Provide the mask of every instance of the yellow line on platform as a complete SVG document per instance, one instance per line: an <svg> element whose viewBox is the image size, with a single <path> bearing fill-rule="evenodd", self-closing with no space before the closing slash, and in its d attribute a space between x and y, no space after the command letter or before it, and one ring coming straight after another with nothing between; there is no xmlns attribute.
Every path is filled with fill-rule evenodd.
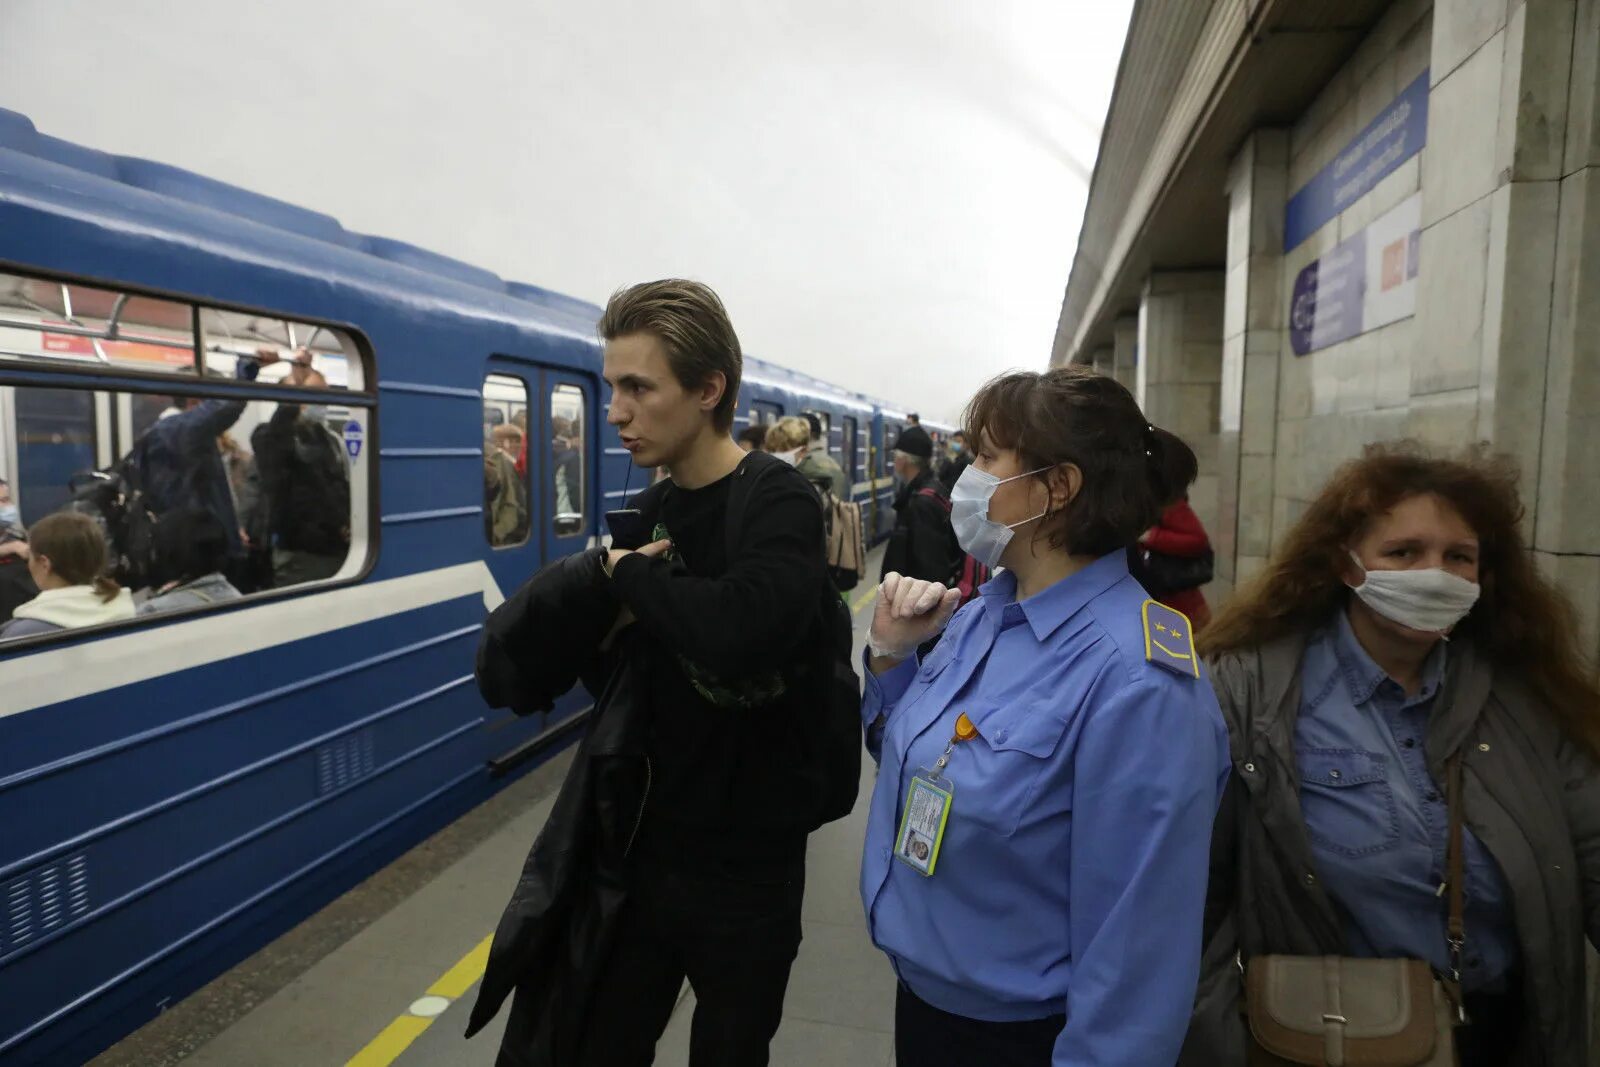
<svg viewBox="0 0 1600 1067"><path fill-rule="evenodd" d="M859 614L862 609L875 597L878 587L874 585L862 594L850 605L852 614Z"/></svg>
<svg viewBox="0 0 1600 1067"><path fill-rule="evenodd" d="M395 1019L365 1047L346 1063L345 1067L389 1067L432 1023L438 1015L420 1016L408 1013ZM453 1001L464 995L484 974L492 940L492 934L485 938L428 988L426 996L443 998Z"/></svg>

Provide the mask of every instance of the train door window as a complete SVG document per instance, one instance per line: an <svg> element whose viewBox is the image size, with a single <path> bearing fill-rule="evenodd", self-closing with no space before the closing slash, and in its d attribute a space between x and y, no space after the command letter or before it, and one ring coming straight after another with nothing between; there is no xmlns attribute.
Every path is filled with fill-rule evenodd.
<svg viewBox="0 0 1600 1067"><path fill-rule="evenodd" d="M770 425L777 422L782 416L782 408L775 403L764 401L754 401L752 405L751 425Z"/></svg>
<svg viewBox="0 0 1600 1067"><path fill-rule="evenodd" d="M846 475L848 484L853 488L857 480L857 418L847 416L842 419L842 450L841 465Z"/></svg>
<svg viewBox="0 0 1600 1067"><path fill-rule="evenodd" d="M882 433L881 465L884 476L893 472L893 457L892 450L900 432L900 427L887 421L883 422Z"/></svg>
<svg viewBox="0 0 1600 1067"><path fill-rule="evenodd" d="M584 395L576 386L558 383L550 391L551 433L550 458L553 528L557 536L566 537L579 533L585 528L587 512L586 462L584 456L586 437Z"/></svg>
<svg viewBox="0 0 1600 1067"><path fill-rule="evenodd" d="M527 451L529 397L527 385L522 379L510 375L488 374L484 383L484 534L492 547L507 548L526 544L531 528Z"/></svg>

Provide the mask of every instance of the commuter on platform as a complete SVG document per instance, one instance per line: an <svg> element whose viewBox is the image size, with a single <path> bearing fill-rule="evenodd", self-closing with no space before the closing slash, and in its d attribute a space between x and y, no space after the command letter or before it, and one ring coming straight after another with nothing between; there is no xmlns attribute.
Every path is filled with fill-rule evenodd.
<svg viewBox="0 0 1600 1067"><path fill-rule="evenodd" d="M1157 523L1142 534L1137 545L1130 549L1130 569L1153 598L1187 615L1198 633L1210 620L1210 610L1201 587L1213 579L1214 555L1204 527L1188 503L1188 490L1198 475L1198 465L1193 452L1187 449L1169 451L1167 479L1170 484L1183 487L1180 495L1164 507Z"/></svg>
<svg viewBox="0 0 1600 1067"><path fill-rule="evenodd" d="M808 454L810 436L808 427L804 419L796 416L785 416L767 427L764 443L764 450L791 466L798 467Z"/></svg>
<svg viewBox="0 0 1600 1067"><path fill-rule="evenodd" d="M925 430L911 425L901 432L893 447L893 470L900 487L893 502L896 518L883 558L882 575L898 574L904 577L949 584L956 579L963 563L963 554L951 524L951 506L949 495L931 471L932 442Z"/></svg>
<svg viewBox="0 0 1600 1067"><path fill-rule="evenodd" d="M161 583L138 609L138 615L150 615L239 599L241 594L222 573L227 557L226 533L213 515L202 509L186 508L164 515L154 529L154 560Z"/></svg>
<svg viewBox="0 0 1600 1067"><path fill-rule="evenodd" d="M961 474L972 461L971 455L964 433L957 431L952 434L948 455L940 464L938 475L947 492L953 488Z"/></svg>
<svg viewBox="0 0 1600 1067"><path fill-rule="evenodd" d="M536 711L580 677L597 698L593 725L498 929L469 1032L476 1032L515 989L500 1062L535 1067L645 1067L688 979L697 997L690 1041L690 1067L755 1067L766 1064L800 937L807 836L855 798L859 776L858 682L848 668L848 612L825 577L821 512L815 492L790 465L739 449L731 435L743 359L737 337L719 297L700 283L664 279L615 293L601 318L605 378L612 391L607 418L636 465L670 474L629 502L649 544L573 556L545 568L490 616L479 652L479 684L490 704Z"/></svg>
<svg viewBox="0 0 1600 1067"><path fill-rule="evenodd" d="M798 467L799 471L815 484L824 485L836 500L848 501L851 497L851 488L842 467L829 453L821 421L816 415L807 412L803 417L808 426L809 438L807 449Z"/></svg>
<svg viewBox="0 0 1600 1067"><path fill-rule="evenodd" d="M765 451L764 445L767 429L766 425L758 424L752 424L739 432L735 439L740 448L747 453L754 451Z"/></svg>
<svg viewBox="0 0 1600 1067"><path fill-rule="evenodd" d="M973 398L964 423L979 452L955 489L953 521L963 548L983 563L1006 568L951 620L960 593L938 584L890 575L883 584L868 638L870 675L861 711L871 750L882 752L869 817L860 888L873 941L890 956L899 979L895 1024L896 1062L923 1067L1150 1067L1175 1061L1188 1023L1199 964L1210 830L1228 770L1226 731L1181 613L1152 604L1128 573L1126 549L1176 491L1163 478L1165 450L1186 448L1176 437L1148 426L1132 396L1114 381L1071 366L997 378ZM913 652L949 622L930 657Z"/></svg>
<svg viewBox="0 0 1600 1067"><path fill-rule="evenodd" d="M350 482L344 446L327 426L324 406L280 403L269 422L256 428L251 438L269 506L275 583L280 587L334 577L344 563L350 543ZM302 349L284 383L304 388L326 388L326 379L310 365L310 352Z"/></svg>
<svg viewBox="0 0 1600 1067"><path fill-rule="evenodd" d="M1288 534L1267 568L1221 610L1201 639L1233 744L1233 772L1215 832L1204 971L1184 1064L1243 1063L1250 1038L1241 1011L1270 1012L1269 996L1243 997L1241 973L1294 1001L1319 1049L1329 1017L1370 1033L1374 1014L1396 1017L1406 988L1423 1015L1436 991L1460 1000L1468 1023L1454 1033L1462 1067L1583 1067L1586 1055L1585 939L1600 946L1600 697L1570 603L1538 571L1523 539L1514 465L1478 454L1450 461L1400 443L1376 447L1339 470ZM1417 961L1406 987L1382 986L1358 972L1374 958ZM1336 984L1365 993L1331 1007L1329 957L1344 957ZM1312 959L1309 974L1293 975L1282 957ZM1350 1044L1346 1062L1380 1062Z"/></svg>
<svg viewBox="0 0 1600 1067"><path fill-rule="evenodd" d="M15 609L12 619L0 628L0 639L12 639L134 618L136 610L130 593L105 575L109 557L104 537L97 523L89 515L73 512L58 512L41 518L28 532L29 572L40 593L35 598Z"/></svg>

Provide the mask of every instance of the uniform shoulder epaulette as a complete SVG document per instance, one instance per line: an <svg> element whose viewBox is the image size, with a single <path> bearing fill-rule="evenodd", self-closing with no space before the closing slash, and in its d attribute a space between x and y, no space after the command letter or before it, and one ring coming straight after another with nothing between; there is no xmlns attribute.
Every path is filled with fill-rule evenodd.
<svg viewBox="0 0 1600 1067"><path fill-rule="evenodd" d="M1146 661L1179 675L1199 678L1200 673L1189 619L1181 612L1154 600L1148 599L1143 602L1142 615Z"/></svg>

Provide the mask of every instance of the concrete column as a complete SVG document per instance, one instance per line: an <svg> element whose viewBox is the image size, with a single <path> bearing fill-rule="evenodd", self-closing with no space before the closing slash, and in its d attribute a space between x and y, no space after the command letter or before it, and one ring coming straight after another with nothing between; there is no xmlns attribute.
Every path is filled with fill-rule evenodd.
<svg viewBox="0 0 1600 1067"><path fill-rule="evenodd" d="M1218 450L1218 522L1211 535L1217 554L1218 593L1224 582L1229 590L1264 566L1271 550L1280 352L1283 348L1282 271L1283 224L1288 184L1288 132L1280 129L1261 129L1250 135L1231 165L1227 188L1229 203Z"/></svg>
<svg viewBox="0 0 1600 1067"><path fill-rule="evenodd" d="M1209 532L1218 522L1218 426L1224 306L1224 274L1213 271L1195 272L1157 272L1145 284L1138 320L1138 354L1136 394L1149 421L1182 437L1197 454L1201 474L1190 494L1191 505Z"/></svg>
<svg viewBox="0 0 1600 1067"><path fill-rule="evenodd" d="M1139 351L1139 316L1128 315L1116 319L1113 325L1113 376L1126 388L1135 393L1137 400L1137 371Z"/></svg>
<svg viewBox="0 0 1600 1067"><path fill-rule="evenodd" d="M1090 362L1094 370L1099 374L1105 376L1114 376L1114 347L1107 345L1093 349Z"/></svg>

